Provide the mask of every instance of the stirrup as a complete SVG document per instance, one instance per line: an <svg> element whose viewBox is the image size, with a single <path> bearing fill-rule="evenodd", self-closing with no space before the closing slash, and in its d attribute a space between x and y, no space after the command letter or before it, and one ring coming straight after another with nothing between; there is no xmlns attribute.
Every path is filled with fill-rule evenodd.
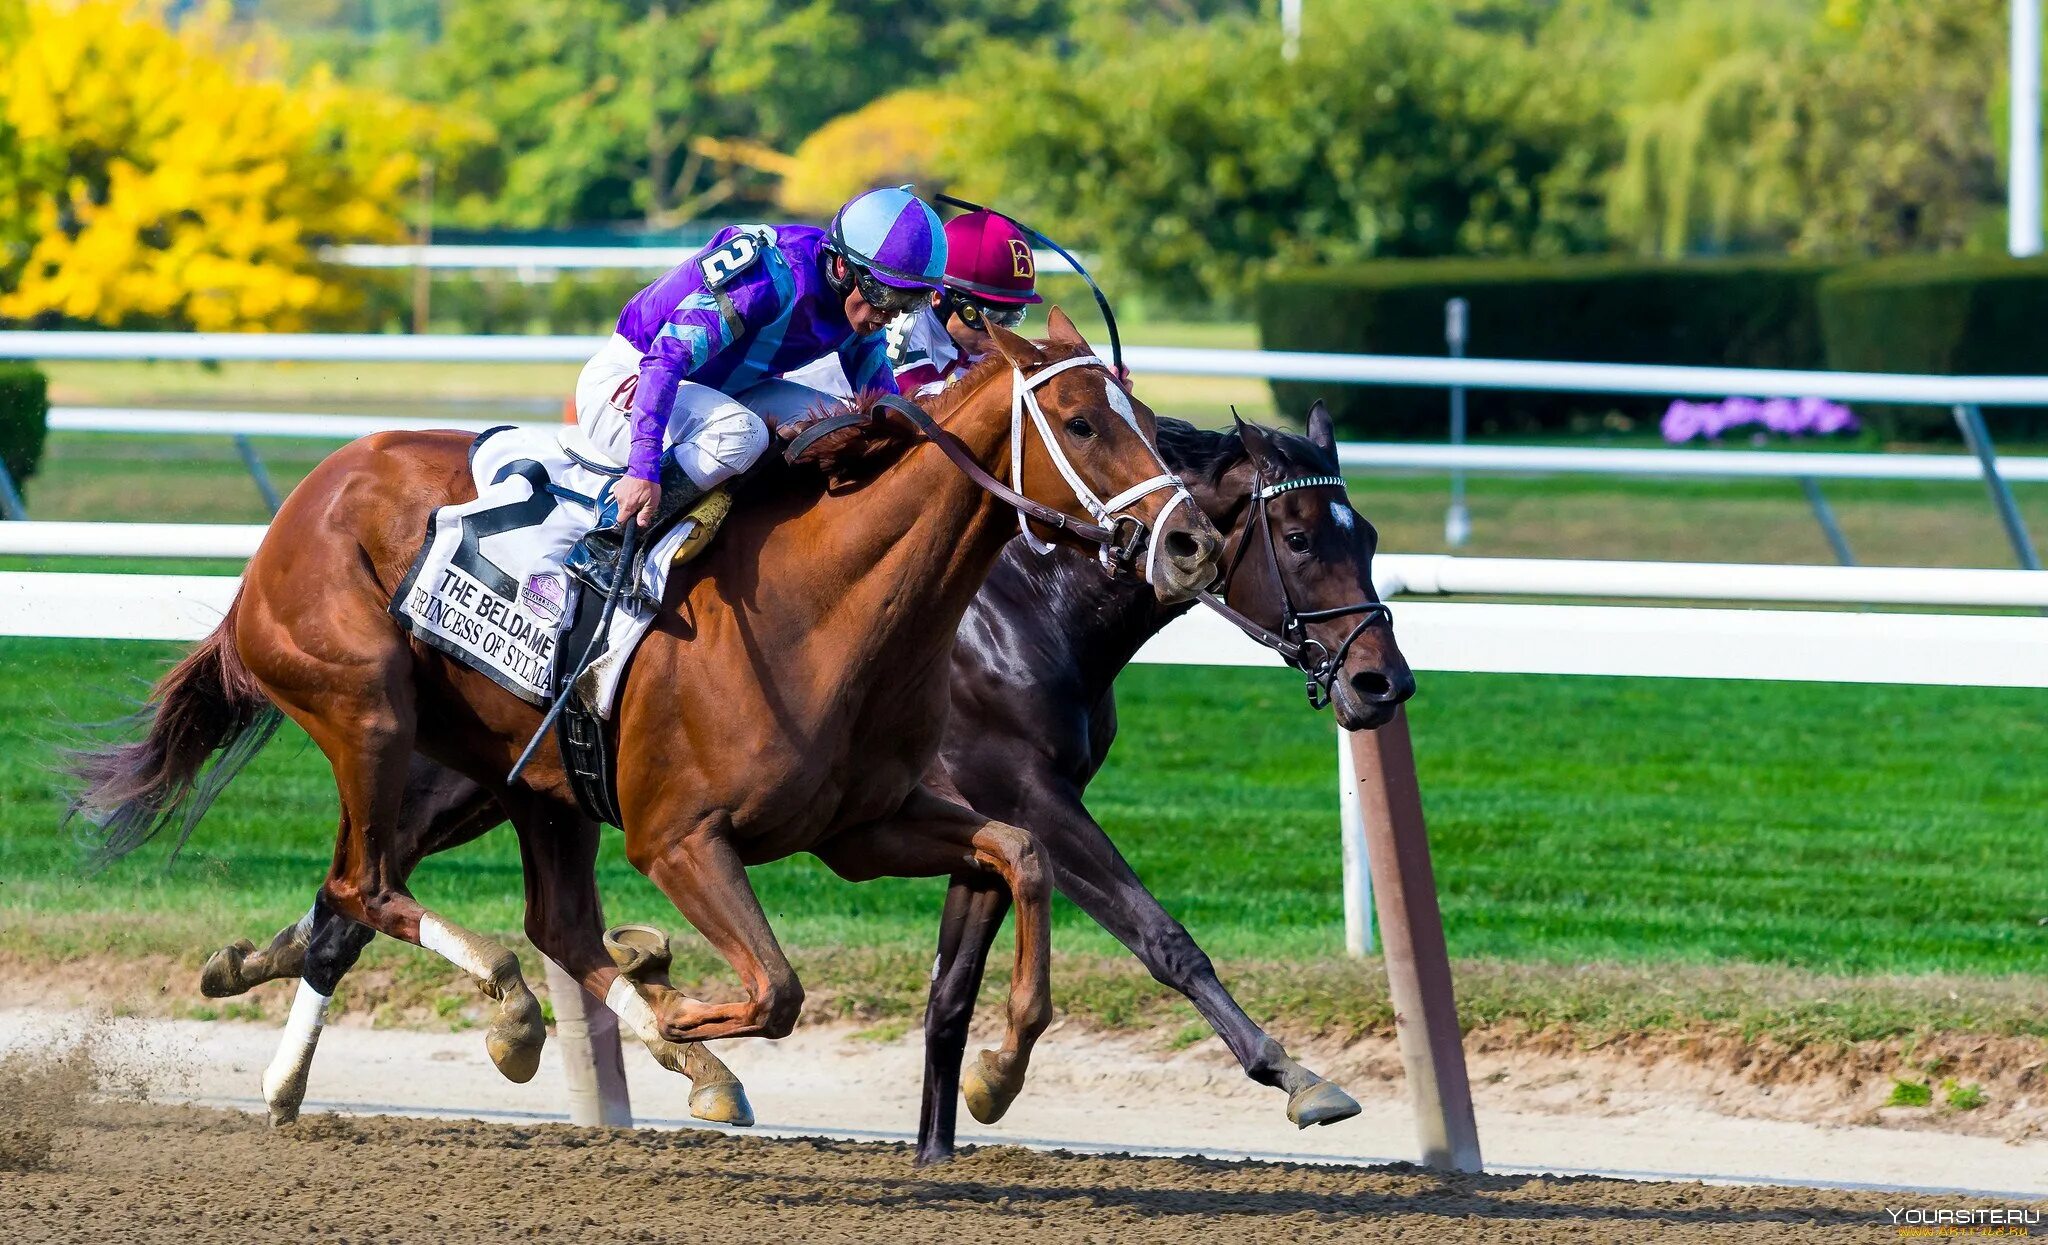
<svg viewBox="0 0 2048 1245"><path fill-rule="evenodd" d="M624 534L620 526L607 526L591 530L575 543L565 560L565 569L604 598L611 596L622 570L620 565Z"/></svg>

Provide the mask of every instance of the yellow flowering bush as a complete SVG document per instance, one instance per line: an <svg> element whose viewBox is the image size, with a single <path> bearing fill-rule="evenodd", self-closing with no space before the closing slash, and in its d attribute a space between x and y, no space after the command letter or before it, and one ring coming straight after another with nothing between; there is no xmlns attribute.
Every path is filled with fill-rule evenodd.
<svg viewBox="0 0 2048 1245"><path fill-rule="evenodd" d="M948 146L973 115L969 102L936 90L917 89L894 92L824 124L800 144L776 194L779 205L793 214L824 218L853 196L873 186L914 182L927 192L935 188Z"/></svg>
<svg viewBox="0 0 2048 1245"><path fill-rule="evenodd" d="M318 326L348 312L357 294L341 273L321 267L317 250L331 241L397 241L406 235L403 211L419 170L417 150L447 137L438 120L420 107L339 84L322 68L290 86L272 71L283 56L265 40L232 36L225 4L185 15L173 30L158 3L1 1L0 82L0 286L0 318L21 322L88 322L111 326L286 331Z"/></svg>

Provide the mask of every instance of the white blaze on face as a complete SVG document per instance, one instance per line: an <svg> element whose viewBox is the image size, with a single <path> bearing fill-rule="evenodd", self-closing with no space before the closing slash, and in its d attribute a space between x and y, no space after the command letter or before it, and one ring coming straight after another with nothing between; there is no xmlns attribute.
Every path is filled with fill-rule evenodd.
<svg viewBox="0 0 2048 1245"><path fill-rule="evenodd" d="M1351 508L1344 502L1332 500L1329 504L1332 519L1342 531L1348 535L1354 528L1355 515Z"/></svg>
<svg viewBox="0 0 2048 1245"><path fill-rule="evenodd" d="M1104 382L1110 407L1134 429L1138 428L1135 412L1127 396L1121 386L1112 378L1105 378Z"/></svg>

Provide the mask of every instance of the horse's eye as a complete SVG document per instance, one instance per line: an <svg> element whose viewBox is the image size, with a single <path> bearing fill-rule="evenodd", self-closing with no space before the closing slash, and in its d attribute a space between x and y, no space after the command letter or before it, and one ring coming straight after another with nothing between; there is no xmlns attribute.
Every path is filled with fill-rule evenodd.
<svg viewBox="0 0 2048 1245"><path fill-rule="evenodd" d="M1065 425L1066 432L1078 439L1088 439L1094 437L1095 433L1089 422L1084 418L1078 416L1068 420Z"/></svg>
<svg viewBox="0 0 2048 1245"><path fill-rule="evenodd" d="M1296 553L1307 553L1311 545L1310 539L1306 532L1297 530L1286 533L1285 540L1287 546Z"/></svg>

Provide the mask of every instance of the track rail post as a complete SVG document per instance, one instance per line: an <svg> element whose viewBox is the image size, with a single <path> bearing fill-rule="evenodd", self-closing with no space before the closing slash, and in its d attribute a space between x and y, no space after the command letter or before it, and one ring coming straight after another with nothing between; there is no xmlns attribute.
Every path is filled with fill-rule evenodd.
<svg viewBox="0 0 2048 1245"><path fill-rule="evenodd" d="M2028 570L2042 570L2042 564L2009 486L1998 470L1996 452L1980 407L1974 404L1958 404L1952 410L1969 449L1976 458L1996 511L2021 567Z"/></svg>
<svg viewBox="0 0 2048 1245"><path fill-rule="evenodd" d="M579 982L551 959L542 956L556 1021L556 1040L560 1048L567 1084L571 1123L583 1126L631 1127L632 1117L616 1020L609 1008L594 1004Z"/></svg>
<svg viewBox="0 0 2048 1245"><path fill-rule="evenodd" d="M1844 566L1853 566L1857 564L1846 538L1839 525L1832 509L1821 489L1819 482L1813 476L1801 476L1798 481L1806 498L1838 563Z"/></svg>
<svg viewBox="0 0 2048 1245"><path fill-rule="evenodd" d="M4 463L0 463L0 519L15 521L27 521L29 516L14 480Z"/></svg>
<svg viewBox="0 0 2048 1245"><path fill-rule="evenodd" d="M1346 954L1355 959L1373 954L1376 948L1371 911L1373 892L1371 866L1367 856L1364 812L1361 806L1357 773L1353 758L1350 734L1340 726L1336 729L1340 810L1340 839Z"/></svg>
<svg viewBox="0 0 2048 1245"><path fill-rule="evenodd" d="M247 435L237 434L232 438L242 462L249 473L270 514L274 517L280 508L281 499L261 459Z"/></svg>
<svg viewBox="0 0 2048 1245"><path fill-rule="evenodd" d="M1397 1034L1426 1167L1464 1172L1482 1171L1482 1161L1406 712L1399 710L1391 722L1378 729L1349 735L1391 996L1396 1016Z"/></svg>

